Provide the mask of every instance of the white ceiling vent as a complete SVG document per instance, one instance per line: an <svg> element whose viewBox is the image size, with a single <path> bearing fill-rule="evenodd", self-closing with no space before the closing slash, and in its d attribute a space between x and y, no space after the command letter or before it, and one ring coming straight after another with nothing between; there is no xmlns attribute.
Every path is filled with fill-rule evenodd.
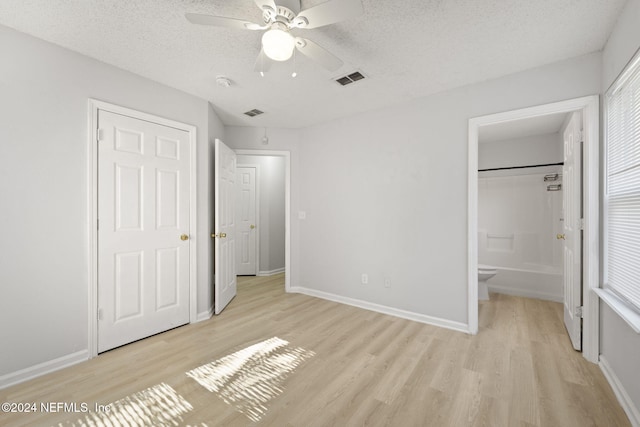
<svg viewBox="0 0 640 427"><path fill-rule="evenodd" d="M343 86L353 83L360 80L364 79L365 77L361 72L357 71L341 77L335 79L336 82Z"/></svg>
<svg viewBox="0 0 640 427"><path fill-rule="evenodd" d="M256 109L252 109L252 110L244 112L244 114L250 117L254 117L256 116L264 113L263 111Z"/></svg>

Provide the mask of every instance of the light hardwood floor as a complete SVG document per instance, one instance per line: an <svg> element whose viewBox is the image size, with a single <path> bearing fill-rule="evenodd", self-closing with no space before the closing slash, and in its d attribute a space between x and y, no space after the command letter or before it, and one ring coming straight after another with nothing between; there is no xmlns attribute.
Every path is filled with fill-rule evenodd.
<svg viewBox="0 0 640 427"><path fill-rule="evenodd" d="M285 294L282 275L265 278L239 278L238 295L221 315L197 324L185 326L108 352L87 362L0 391L0 402L36 402L37 412L24 414L0 413L0 426L154 425L217 426L470 426L629 426L629 422L599 368L573 350L563 327L561 304L496 294L479 306L480 334L473 336L297 294ZM42 413L40 405L49 402L76 403L78 412ZM110 405L110 413L84 414L82 403L94 410L94 404ZM200 384L193 373L200 366Z"/></svg>

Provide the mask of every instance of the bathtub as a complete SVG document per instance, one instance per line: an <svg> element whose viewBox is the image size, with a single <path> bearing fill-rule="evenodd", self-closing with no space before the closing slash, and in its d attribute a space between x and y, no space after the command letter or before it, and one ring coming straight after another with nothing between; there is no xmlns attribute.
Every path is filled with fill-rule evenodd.
<svg viewBox="0 0 640 427"><path fill-rule="evenodd" d="M563 300L563 273L561 268L545 265L538 265L533 264L524 266L524 268L512 268L496 266L497 274L487 282L488 287L490 292L500 293L533 298L562 302Z"/></svg>

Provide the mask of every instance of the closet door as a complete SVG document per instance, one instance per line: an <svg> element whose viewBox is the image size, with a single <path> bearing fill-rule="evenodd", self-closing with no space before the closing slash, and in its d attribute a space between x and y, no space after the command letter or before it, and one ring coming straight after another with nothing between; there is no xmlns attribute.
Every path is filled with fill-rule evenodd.
<svg viewBox="0 0 640 427"><path fill-rule="evenodd" d="M106 111L100 110L98 118L101 137L98 146L98 352L102 352L181 325L188 323L190 310L189 243L189 206L190 182L189 135L186 131Z"/></svg>

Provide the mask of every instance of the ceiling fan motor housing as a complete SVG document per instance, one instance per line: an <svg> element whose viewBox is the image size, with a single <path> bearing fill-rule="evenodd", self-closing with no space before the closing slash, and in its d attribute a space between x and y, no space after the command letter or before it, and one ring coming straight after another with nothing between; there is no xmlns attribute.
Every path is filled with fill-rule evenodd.
<svg viewBox="0 0 640 427"><path fill-rule="evenodd" d="M275 15L269 6L263 7L264 11L264 17L266 24L273 20L286 23L288 24L290 22L300 13L301 8L300 4L300 0L277 0L276 5L277 10L275 11Z"/></svg>

